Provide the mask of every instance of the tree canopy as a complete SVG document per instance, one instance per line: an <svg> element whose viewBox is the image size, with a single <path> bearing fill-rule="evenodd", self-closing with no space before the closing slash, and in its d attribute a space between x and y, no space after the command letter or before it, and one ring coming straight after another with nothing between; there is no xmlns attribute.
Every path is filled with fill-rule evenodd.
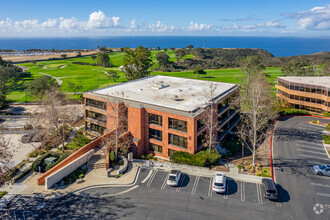
<svg viewBox="0 0 330 220"><path fill-rule="evenodd" d="M109 55L105 52L98 52L97 59L97 65L100 66L106 67L110 67L112 66L112 62L111 64Z"/></svg>
<svg viewBox="0 0 330 220"><path fill-rule="evenodd" d="M150 74L148 69L153 65L151 58L151 53L148 49L141 46L140 46L134 50L127 48L124 49L125 54L123 62L124 70L126 77L127 80L132 80L142 78L147 76Z"/></svg>
<svg viewBox="0 0 330 220"><path fill-rule="evenodd" d="M288 62L283 65L282 66L282 72L287 76L305 76L314 75L314 73L313 69L308 61L300 60L293 60L295 61Z"/></svg>
<svg viewBox="0 0 330 220"><path fill-rule="evenodd" d="M201 67L196 67L198 68L195 68L193 73L198 75L198 77L201 75L205 75L208 73L204 71Z"/></svg>
<svg viewBox="0 0 330 220"><path fill-rule="evenodd" d="M57 85L56 80L53 78L49 76L41 76L31 81L26 90L31 96L35 96L38 97L39 100L42 100L46 94L49 89Z"/></svg>
<svg viewBox="0 0 330 220"><path fill-rule="evenodd" d="M175 53L178 59L181 60L182 60L182 58L188 54L188 51L185 49L182 48L175 50Z"/></svg>
<svg viewBox="0 0 330 220"><path fill-rule="evenodd" d="M158 60L159 66L160 68L164 68L169 64L170 64L169 58L170 58L167 54L166 52L158 52L156 56L157 62Z"/></svg>

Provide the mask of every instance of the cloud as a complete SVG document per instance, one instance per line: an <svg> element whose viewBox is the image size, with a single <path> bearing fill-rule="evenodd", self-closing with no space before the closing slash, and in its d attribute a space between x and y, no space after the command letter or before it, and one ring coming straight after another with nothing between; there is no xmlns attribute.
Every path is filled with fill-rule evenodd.
<svg viewBox="0 0 330 220"><path fill-rule="evenodd" d="M253 21L257 21L266 20L265 18L258 18L254 16L250 16L250 17L239 18L235 19L218 19L218 21L224 21L239 22Z"/></svg>
<svg viewBox="0 0 330 220"><path fill-rule="evenodd" d="M266 29L282 29L286 28L286 25L285 25L279 21L270 21L266 23L251 24L249 25L240 25L236 23L235 23L231 26L222 26L217 29L226 30L239 30L244 31L255 30L262 31Z"/></svg>
<svg viewBox="0 0 330 220"><path fill-rule="evenodd" d="M90 14L89 19L87 23L87 27L91 29L97 29L108 28L117 27L121 25L120 18L118 17L107 17L104 12L103 12L99 10L98 12L94 12Z"/></svg>
<svg viewBox="0 0 330 220"><path fill-rule="evenodd" d="M48 33L46 34L55 33L79 32L98 31L103 31L106 29L121 29L121 22L119 17L109 17L105 15L105 13L99 10L94 12L89 15L88 21L79 21L76 17L66 18L62 17L56 18L51 18L45 21L40 22L36 19L27 20L19 21L13 21L8 18L0 21L0 32L25 33Z"/></svg>
<svg viewBox="0 0 330 220"><path fill-rule="evenodd" d="M330 30L330 3L328 6L322 7L315 7L307 11L305 11L294 13L290 13L282 14L288 18L299 19L297 23L299 25L299 29L306 30Z"/></svg>
<svg viewBox="0 0 330 220"><path fill-rule="evenodd" d="M204 24L200 24L196 22L191 21L189 26L185 29L188 31L209 31L213 25Z"/></svg>
<svg viewBox="0 0 330 220"><path fill-rule="evenodd" d="M153 31L160 32L173 32L176 28L172 25L167 25L167 24L160 21L156 21L158 22L155 24L149 24L148 27L150 31L155 32Z"/></svg>

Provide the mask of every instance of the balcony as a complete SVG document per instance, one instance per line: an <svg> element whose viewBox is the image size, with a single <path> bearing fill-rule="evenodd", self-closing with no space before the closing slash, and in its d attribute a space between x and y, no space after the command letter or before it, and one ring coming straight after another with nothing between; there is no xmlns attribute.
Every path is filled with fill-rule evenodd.
<svg viewBox="0 0 330 220"><path fill-rule="evenodd" d="M281 94L275 93L278 97L287 101L292 104L302 105L303 106L307 106L309 107L321 109L325 111L330 111L330 107L327 107L326 105L315 103L309 102L298 100L292 99Z"/></svg>
<svg viewBox="0 0 330 220"><path fill-rule="evenodd" d="M323 94L314 93L302 91L292 90L289 89L279 85L275 85L275 88L284 92L290 95L294 95L306 97L311 98L320 99L325 101L330 102L330 97Z"/></svg>
<svg viewBox="0 0 330 220"><path fill-rule="evenodd" d="M100 114L107 115L107 111L103 109L91 106L85 105L84 108L85 110L95 112Z"/></svg>
<svg viewBox="0 0 330 220"><path fill-rule="evenodd" d="M84 117L84 119L87 123L88 122L99 125L103 127L106 127L107 123L106 119L98 118Z"/></svg>
<svg viewBox="0 0 330 220"><path fill-rule="evenodd" d="M224 106L219 109L218 110L218 116L222 115L226 110L229 110L227 109L231 106L228 104Z"/></svg>
<svg viewBox="0 0 330 220"><path fill-rule="evenodd" d="M230 113L229 116L226 117L219 122L218 127L219 130L231 119L240 111L240 108L236 108L231 110L230 109Z"/></svg>

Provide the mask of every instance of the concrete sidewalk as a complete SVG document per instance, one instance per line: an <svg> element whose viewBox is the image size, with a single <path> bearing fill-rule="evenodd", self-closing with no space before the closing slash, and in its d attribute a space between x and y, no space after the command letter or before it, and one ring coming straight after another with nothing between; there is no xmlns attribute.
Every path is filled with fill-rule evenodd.
<svg viewBox="0 0 330 220"><path fill-rule="evenodd" d="M75 183L65 186L46 190L44 185L37 186L37 179L43 174L39 173L32 173L25 179L22 182L13 184L12 186L6 186L0 188L1 191L7 191L8 193L0 199L0 209L2 208L17 195L23 195L41 197L48 199L55 198L59 198L71 193L78 193L84 190L93 188L106 187L131 186L135 184L140 167L135 164L130 164L127 172L119 178L111 177L107 177L105 169L94 169L88 172L84 178L84 182L79 184Z"/></svg>
<svg viewBox="0 0 330 220"><path fill-rule="evenodd" d="M182 171L184 173L192 175L203 176L208 177L212 177L215 171L215 170L210 169L205 167L201 167L185 165L167 162L151 161L150 162L150 168L160 170L169 171L173 169L177 169ZM257 183L261 183L261 181L264 177L257 176L245 174L240 174L238 168L233 164L229 164L228 167L231 170L228 172L223 172L227 175L226 176L236 180L247 182ZM138 163L143 163L143 161L141 160L133 160Z"/></svg>

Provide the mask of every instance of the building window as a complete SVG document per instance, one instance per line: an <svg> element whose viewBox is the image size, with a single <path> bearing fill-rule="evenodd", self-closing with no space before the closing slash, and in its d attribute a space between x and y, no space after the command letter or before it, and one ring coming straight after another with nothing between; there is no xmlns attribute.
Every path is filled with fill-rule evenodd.
<svg viewBox="0 0 330 220"><path fill-rule="evenodd" d="M205 126L205 125L201 119L198 119L197 122L197 132L201 131Z"/></svg>
<svg viewBox="0 0 330 220"><path fill-rule="evenodd" d="M168 155L169 157L177 151L170 149L168 149L168 150Z"/></svg>
<svg viewBox="0 0 330 220"><path fill-rule="evenodd" d="M149 113L148 115L149 117L149 124L155 124L161 126L162 126L162 116L154 114Z"/></svg>
<svg viewBox="0 0 330 220"><path fill-rule="evenodd" d="M105 123L106 123L106 117L105 115L90 111L86 111L86 117L101 121Z"/></svg>
<svg viewBox="0 0 330 220"><path fill-rule="evenodd" d="M154 151L162 153L162 146L151 143L149 143L149 149L150 151Z"/></svg>
<svg viewBox="0 0 330 220"><path fill-rule="evenodd" d="M181 131L187 132L187 122L185 121L180 120L171 118L169 118L169 123L168 127L171 129L173 129Z"/></svg>
<svg viewBox="0 0 330 220"><path fill-rule="evenodd" d="M102 109L106 110L106 103L104 102L99 101L91 99L86 99L86 106L89 106Z"/></svg>
<svg viewBox="0 0 330 220"><path fill-rule="evenodd" d="M157 130L155 129L149 128L149 139L155 139L161 141L162 141L162 131Z"/></svg>
<svg viewBox="0 0 330 220"><path fill-rule="evenodd" d="M200 148L198 147L202 146L206 139L206 131L205 131L197 137L197 147Z"/></svg>
<svg viewBox="0 0 330 220"><path fill-rule="evenodd" d="M94 131L98 133L103 134L103 133L105 129L104 127L90 123L89 128L91 131Z"/></svg>
<svg viewBox="0 0 330 220"><path fill-rule="evenodd" d="M169 134L168 137L168 143L172 145L178 146L184 148L188 149L187 148L187 138L180 136L172 134Z"/></svg>

